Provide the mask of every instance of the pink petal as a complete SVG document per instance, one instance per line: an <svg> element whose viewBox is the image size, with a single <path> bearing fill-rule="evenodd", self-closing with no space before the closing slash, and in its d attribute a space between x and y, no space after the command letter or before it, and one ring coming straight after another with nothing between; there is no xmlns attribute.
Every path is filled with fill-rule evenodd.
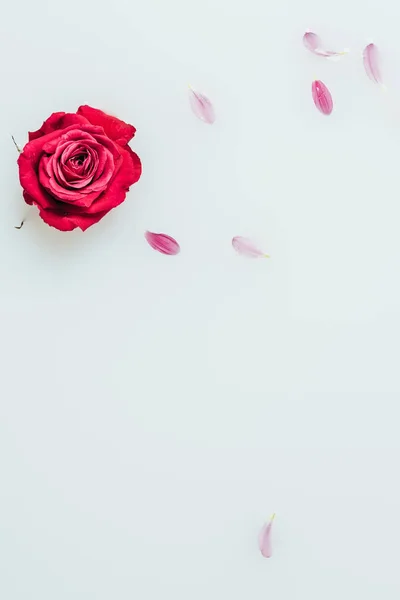
<svg viewBox="0 0 400 600"><path fill-rule="evenodd" d="M320 112L325 115L331 115L333 108L333 102L332 97L328 89L322 81L316 80L312 84L312 95L315 105Z"/></svg>
<svg viewBox="0 0 400 600"><path fill-rule="evenodd" d="M215 112L213 106L208 98L202 94L196 91L190 87L189 92L189 99L192 110L197 117L204 122L208 124L213 124L215 120Z"/></svg>
<svg viewBox="0 0 400 600"><path fill-rule="evenodd" d="M177 241L173 238L165 234L157 233L153 233L146 230L145 237L150 246L155 250L163 254L168 255L177 255L180 251L180 247Z"/></svg>
<svg viewBox="0 0 400 600"><path fill-rule="evenodd" d="M363 61L365 70L369 78L374 82L382 85L379 60L379 54L377 46L375 44L371 43L364 48L363 55Z"/></svg>
<svg viewBox="0 0 400 600"><path fill-rule="evenodd" d="M340 52L336 52L328 50L323 49L321 41L318 35L312 32L306 32L303 37L303 43L306 48L310 51L316 55L323 57L330 58L339 58L347 53L347 49Z"/></svg>
<svg viewBox="0 0 400 600"><path fill-rule="evenodd" d="M232 245L235 250L240 254L247 257L254 258L264 257L265 258L270 257L260 250L250 239L241 236L237 236L232 239Z"/></svg>
<svg viewBox="0 0 400 600"><path fill-rule="evenodd" d="M270 558L272 555L272 550L271 535L272 525L276 514L273 514L269 522L265 524L261 531L259 535L259 548L262 555L266 558Z"/></svg>

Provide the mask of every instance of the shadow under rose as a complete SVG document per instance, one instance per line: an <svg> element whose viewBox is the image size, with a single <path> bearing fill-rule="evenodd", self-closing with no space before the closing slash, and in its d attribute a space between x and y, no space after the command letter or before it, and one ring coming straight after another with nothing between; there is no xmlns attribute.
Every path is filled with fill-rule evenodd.
<svg viewBox="0 0 400 600"><path fill-rule="evenodd" d="M20 236L29 237L36 248L43 252L57 255L61 258L78 255L83 259L88 251L89 253L95 244L100 240L103 247L109 239L111 243L117 232L118 226L118 216L113 214L116 211L111 211L102 220L90 227L85 232L78 228L71 231L62 231L50 226L41 219L38 211L35 207L31 207L27 205L25 210L21 212L21 222L16 221L14 225L16 236ZM19 228L22 220L23 226Z"/></svg>

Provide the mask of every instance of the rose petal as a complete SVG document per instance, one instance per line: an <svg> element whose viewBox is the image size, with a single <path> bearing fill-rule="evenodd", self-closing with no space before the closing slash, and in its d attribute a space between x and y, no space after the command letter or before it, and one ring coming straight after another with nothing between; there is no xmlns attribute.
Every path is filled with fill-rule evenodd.
<svg viewBox="0 0 400 600"><path fill-rule="evenodd" d="M141 163L139 158L127 145L120 148L121 157L117 164L112 178L106 191L100 195L90 207L85 211L88 215L97 213L99 211L103 211L107 212L121 204L125 199L127 193L132 185L138 181L141 175L142 169Z"/></svg>
<svg viewBox="0 0 400 600"><path fill-rule="evenodd" d="M180 247L177 241L173 238L165 234L157 233L153 233L146 230L145 237L150 246L155 250L163 254L170 255L177 255L180 251Z"/></svg>
<svg viewBox="0 0 400 600"><path fill-rule="evenodd" d="M323 57L332 59L337 58L337 59L349 52L346 50L339 52L332 51L323 49L321 41L318 35L312 32L306 32L303 37L303 43L306 48L314 54Z"/></svg>
<svg viewBox="0 0 400 600"><path fill-rule="evenodd" d="M61 231L71 231L79 227L83 231L101 220L108 211L98 213L89 215L87 214L74 214L66 212L62 212L55 210L40 210L39 214L43 221L49 225L56 228Z"/></svg>
<svg viewBox="0 0 400 600"><path fill-rule="evenodd" d="M92 124L103 127L104 131L109 138L121 145L125 145L135 136L136 128L113 116L109 115L98 109L85 105L78 108L77 114L83 116Z"/></svg>
<svg viewBox="0 0 400 600"><path fill-rule="evenodd" d="M34 132L29 132L29 141L32 141L55 131L64 129L72 125L80 124L84 124L88 125L89 121L85 118L77 114L59 112L57 113L53 113L43 124L40 129Z"/></svg>
<svg viewBox="0 0 400 600"><path fill-rule="evenodd" d="M366 73L369 78L374 82L378 84L382 85L382 81L380 69L380 64L378 48L375 44L371 43L364 48L363 55L363 62Z"/></svg>
<svg viewBox="0 0 400 600"><path fill-rule="evenodd" d="M197 117L204 122L208 124L213 124L215 120L215 112L213 106L211 102L207 97L191 88L189 90L189 99L192 110Z"/></svg>
<svg viewBox="0 0 400 600"><path fill-rule="evenodd" d="M272 526L275 516L275 512L270 519L270 521L264 525L259 535L259 548L262 555L266 558L270 558L272 555L272 551L271 534Z"/></svg>
<svg viewBox="0 0 400 600"><path fill-rule="evenodd" d="M42 187L39 182L37 171L38 167L38 162L41 156L40 149L36 148L40 143L39 139L26 144L18 159L19 173L20 182L22 187L29 197L34 198L35 204L42 208L53 208L55 200ZM57 136L57 132L48 135Z"/></svg>
<svg viewBox="0 0 400 600"><path fill-rule="evenodd" d="M247 257L252 258L257 258L262 257L267 258L269 256L260 250L250 239L241 236L237 236L232 239L232 245L235 250L240 254Z"/></svg>
<svg viewBox="0 0 400 600"><path fill-rule="evenodd" d="M333 102L332 97L328 89L322 81L316 80L312 84L312 95L315 105L320 112L325 115L331 115L333 108Z"/></svg>
<svg viewBox="0 0 400 600"><path fill-rule="evenodd" d="M67 206L66 210L71 211L73 206L84 208L88 210L93 202L103 193L103 190L91 190L91 192L84 193L84 191L60 186L53 176L49 177L46 170L53 168L51 166L51 158L44 156L40 162L38 175L40 183L43 189L47 191L53 200L53 204L57 205L57 202L63 202Z"/></svg>

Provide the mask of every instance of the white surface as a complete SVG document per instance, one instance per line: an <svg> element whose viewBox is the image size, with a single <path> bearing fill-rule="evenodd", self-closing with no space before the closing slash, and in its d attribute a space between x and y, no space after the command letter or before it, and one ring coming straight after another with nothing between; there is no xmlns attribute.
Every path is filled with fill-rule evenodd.
<svg viewBox="0 0 400 600"><path fill-rule="evenodd" d="M0 597L6 600L150 600L336 599L399 600L399 417L400 119L397 113L400 82L399 4L393 0L348 2L237 0L186 0L27 2L7 4L0 22L1 71L0 149L2 170L1 237L2 359L0 445ZM54 110L74 111L83 102L109 111L137 126L133 147L142 158L145 173L124 204L87 232L61 233L44 225L33 211L21 232L13 228L25 214L9 132L21 143ZM386 96L365 77L359 54L371 38L381 47L389 92ZM307 28L317 31L332 49L349 46L354 52L337 65L314 57L302 48L301 37ZM190 82L214 100L219 120L210 128L195 119L188 108L187 86ZM272 257L269 261L242 261L229 246L233 234L257 238ZM181 241L182 253L170 259L153 252L142 237L145 229L166 232ZM311 102L310 85L316 76L331 88L336 110L329 119L320 115ZM274 510L274 558L263 561L257 550L257 531Z"/></svg>

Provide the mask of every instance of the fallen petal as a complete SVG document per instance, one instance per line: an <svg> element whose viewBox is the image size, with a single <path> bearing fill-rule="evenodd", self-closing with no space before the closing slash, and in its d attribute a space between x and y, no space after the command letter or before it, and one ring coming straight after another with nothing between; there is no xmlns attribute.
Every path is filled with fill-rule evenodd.
<svg viewBox="0 0 400 600"><path fill-rule="evenodd" d="M272 551L271 534L272 526L275 516L275 512L270 519L270 521L264 525L259 535L259 548L262 555L266 558L270 558L272 555Z"/></svg>
<svg viewBox="0 0 400 600"><path fill-rule="evenodd" d="M192 110L197 117L204 122L208 124L213 124L215 120L215 113L214 108L211 102L207 97L190 87L189 90L189 99Z"/></svg>
<svg viewBox="0 0 400 600"><path fill-rule="evenodd" d="M237 236L232 238L232 245L235 250L240 254L247 257L254 258L258 258L262 257L266 258L270 256L260 250L250 239L241 236Z"/></svg>
<svg viewBox="0 0 400 600"><path fill-rule="evenodd" d="M320 112L325 115L331 115L333 108L333 102L332 97L328 89L323 82L319 80L315 80L312 84L312 95L315 105Z"/></svg>
<svg viewBox="0 0 400 600"><path fill-rule="evenodd" d="M150 246L155 250L163 254L168 255L177 255L180 251L180 247L177 241L173 238L165 234L159 233L153 233L146 230L145 237Z"/></svg>
<svg viewBox="0 0 400 600"><path fill-rule="evenodd" d="M382 82L380 68L379 54L377 46L375 44L371 43L364 48L363 55L363 59L364 67L368 77L373 81L378 84L382 85Z"/></svg>
<svg viewBox="0 0 400 600"><path fill-rule="evenodd" d="M314 54L322 57L329 58L339 58L344 55L348 52L348 50L344 50L340 52L331 51L323 48L321 41L318 35L312 32L306 32L303 37L303 43L306 48Z"/></svg>

